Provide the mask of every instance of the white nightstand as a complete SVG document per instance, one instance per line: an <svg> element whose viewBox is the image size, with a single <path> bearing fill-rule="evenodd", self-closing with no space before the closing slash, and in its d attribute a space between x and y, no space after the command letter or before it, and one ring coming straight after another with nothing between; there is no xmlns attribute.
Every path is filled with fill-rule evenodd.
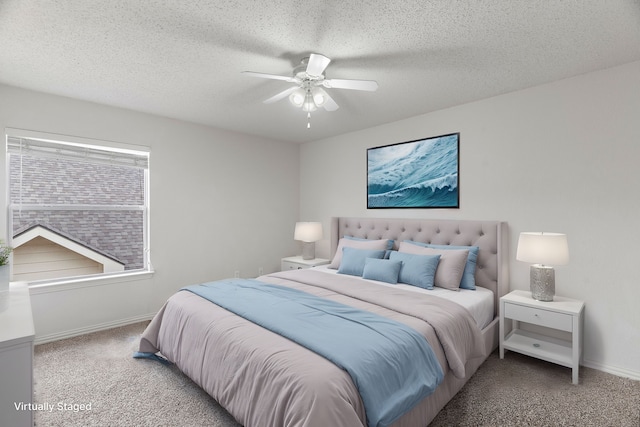
<svg viewBox="0 0 640 427"><path fill-rule="evenodd" d="M288 270L305 269L313 267L331 263L328 259L317 258L309 260L303 260L301 256L294 256L290 257L282 258L281 263L281 270L284 271Z"/></svg>
<svg viewBox="0 0 640 427"><path fill-rule="evenodd" d="M582 350L582 331L584 307L584 302L563 297L555 296L553 301L547 302L537 301L531 297L531 292L516 290L500 298L500 322L499 327L500 359L504 358L504 349L510 350L572 368L572 384L578 384L578 373ZM520 322L541 326L570 333L571 339L563 339L521 329ZM511 319L513 330L505 337L505 319Z"/></svg>

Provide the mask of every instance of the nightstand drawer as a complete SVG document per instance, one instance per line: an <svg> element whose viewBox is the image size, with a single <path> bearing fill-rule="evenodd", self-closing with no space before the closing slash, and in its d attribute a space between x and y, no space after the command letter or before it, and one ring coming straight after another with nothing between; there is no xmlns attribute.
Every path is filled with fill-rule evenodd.
<svg viewBox="0 0 640 427"><path fill-rule="evenodd" d="M505 311L504 316L507 318L551 328L571 332L572 330L572 316L567 314L560 313L536 308L527 307L515 304L506 303L504 306Z"/></svg>
<svg viewBox="0 0 640 427"><path fill-rule="evenodd" d="M322 265L329 264L330 261L327 259L317 258L304 260L301 256L292 256L292 257L281 258L281 271L305 269Z"/></svg>
<svg viewBox="0 0 640 427"><path fill-rule="evenodd" d="M281 270L284 271L288 270L305 269L310 267L304 265L293 262L287 261L282 261L281 264Z"/></svg>

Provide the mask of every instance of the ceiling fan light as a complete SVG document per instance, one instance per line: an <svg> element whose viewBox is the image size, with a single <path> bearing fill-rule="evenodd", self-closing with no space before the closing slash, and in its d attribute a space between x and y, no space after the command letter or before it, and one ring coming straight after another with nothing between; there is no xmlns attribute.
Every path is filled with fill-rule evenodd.
<svg viewBox="0 0 640 427"><path fill-rule="evenodd" d="M304 98L304 102L302 105L302 110L306 112L311 112L316 110L317 106L315 102L314 103L314 98L311 94L309 91Z"/></svg>
<svg viewBox="0 0 640 427"><path fill-rule="evenodd" d="M289 99L292 104L297 107L302 107L305 101L305 93L301 90L300 89L295 91L290 95Z"/></svg>
<svg viewBox="0 0 640 427"><path fill-rule="evenodd" d="M320 107L324 104L326 99L322 93L316 92L313 96L313 100L316 105L316 106Z"/></svg>
<svg viewBox="0 0 640 427"><path fill-rule="evenodd" d="M297 107L301 107L303 105L304 101L304 96L295 93L291 95L290 98L291 103Z"/></svg>

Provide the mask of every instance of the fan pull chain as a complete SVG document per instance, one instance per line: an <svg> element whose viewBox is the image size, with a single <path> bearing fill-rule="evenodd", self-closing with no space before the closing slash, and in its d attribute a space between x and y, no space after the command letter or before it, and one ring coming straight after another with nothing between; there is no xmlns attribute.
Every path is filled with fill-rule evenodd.
<svg viewBox="0 0 640 427"><path fill-rule="evenodd" d="M307 117L308 121L307 125L307 129L310 129L311 126L310 121L311 116L310 112L308 112Z"/></svg>

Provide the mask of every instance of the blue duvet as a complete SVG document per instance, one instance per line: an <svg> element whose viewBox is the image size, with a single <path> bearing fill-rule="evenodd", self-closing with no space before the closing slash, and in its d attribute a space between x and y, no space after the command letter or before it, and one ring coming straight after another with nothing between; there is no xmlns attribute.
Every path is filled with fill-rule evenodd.
<svg viewBox="0 0 640 427"><path fill-rule="evenodd" d="M231 279L183 288L257 324L281 335L321 355L349 373L360 394L364 404L369 427L382 427L390 425L432 392L443 379L443 372L433 351L424 337L410 327L387 318L297 290L247 279Z"/></svg>

